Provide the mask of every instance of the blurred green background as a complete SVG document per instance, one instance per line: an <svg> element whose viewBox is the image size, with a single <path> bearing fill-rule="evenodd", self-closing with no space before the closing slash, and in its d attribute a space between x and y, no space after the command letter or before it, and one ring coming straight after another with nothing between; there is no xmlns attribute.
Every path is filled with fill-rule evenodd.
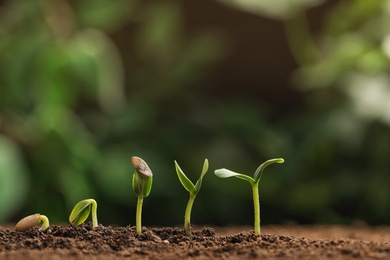
<svg viewBox="0 0 390 260"><path fill-rule="evenodd" d="M259 164L270 158L283 157L286 163L267 168L260 184L260 192L262 224L284 223L291 220L300 223L350 223L359 219L374 225L390 223L390 0L345 0L341 1L301 0L272 1L210 0L185 1L175 0L144 1L140 0L7 0L0 2L0 223L14 222L26 215L38 212L47 215L52 223L65 223L73 206L82 199L93 198L97 200L99 222L105 225L135 225L136 198L131 188L132 165L129 158L135 154L147 161L154 174L152 193L144 200L143 222L145 226L182 225L188 194L178 180L174 166L176 159L189 178L195 181L199 176L204 158L209 158L210 168L194 204L191 223L201 225L253 224L253 212L250 184L238 179L218 179L213 173L214 169L225 168L252 175Z"/></svg>

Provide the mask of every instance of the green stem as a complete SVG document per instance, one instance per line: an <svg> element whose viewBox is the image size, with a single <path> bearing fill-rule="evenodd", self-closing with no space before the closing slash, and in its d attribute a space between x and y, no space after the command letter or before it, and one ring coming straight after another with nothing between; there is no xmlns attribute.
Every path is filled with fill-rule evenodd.
<svg viewBox="0 0 390 260"><path fill-rule="evenodd" d="M197 194L191 193L190 192L190 196L186 207L184 223L184 227L186 235L189 236L191 235L190 224L191 213L193 205L196 195Z"/></svg>
<svg viewBox="0 0 390 260"><path fill-rule="evenodd" d="M260 229L260 205L258 188L258 184L256 183L252 183L253 198L254 208L254 230L255 234L260 234L261 230Z"/></svg>
<svg viewBox="0 0 390 260"><path fill-rule="evenodd" d="M95 200L91 199L89 200L92 206L92 216L93 228L98 227L97 210L97 204Z"/></svg>
<svg viewBox="0 0 390 260"><path fill-rule="evenodd" d="M137 201L136 216L136 230L138 234L141 234L142 232L142 226L141 222L142 218L142 213L143 197L139 196Z"/></svg>

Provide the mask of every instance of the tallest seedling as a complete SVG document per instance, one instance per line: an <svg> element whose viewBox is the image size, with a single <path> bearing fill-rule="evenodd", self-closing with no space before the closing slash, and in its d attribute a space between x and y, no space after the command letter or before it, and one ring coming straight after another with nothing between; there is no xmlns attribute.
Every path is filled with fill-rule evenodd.
<svg viewBox="0 0 390 260"><path fill-rule="evenodd" d="M138 157L134 156L130 159L135 169L132 180L132 187L134 192L138 198L137 202L136 215L136 229L138 234L142 234L142 226L141 222L142 216L142 211L143 199L149 195L151 190L153 176L152 172L146 162Z"/></svg>
<svg viewBox="0 0 390 260"><path fill-rule="evenodd" d="M258 167L254 174L253 178L247 175L242 174L231 171L227 169L221 169L215 170L215 175L221 178L235 177L241 179L248 181L252 187L254 207L254 231L256 234L260 234L260 208L259 195L258 186L263 172L266 167L274 163L283 163L285 159L281 158L271 159L265 162Z"/></svg>

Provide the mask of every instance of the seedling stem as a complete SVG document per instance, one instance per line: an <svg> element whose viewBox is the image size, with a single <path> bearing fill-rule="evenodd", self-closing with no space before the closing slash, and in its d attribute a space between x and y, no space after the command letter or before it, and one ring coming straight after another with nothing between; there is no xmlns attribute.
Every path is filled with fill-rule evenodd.
<svg viewBox="0 0 390 260"><path fill-rule="evenodd" d="M197 194L191 193L190 194L189 199L186 207L185 216L184 222L185 224L184 228L187 235L191 235L190 234L191 213L194 201L195 201L196 195Z"/></svg>
<svg viewBox="0 0 390 260"><path fill-rule="evenodd" d="M142 211L143 201L143 197L138 197L137 201L136 216L136 230L138 234L141 234L142 232Z"/></svg>
<svg viewBox="0 0 390 260"><path fill-rule="evenodd" d="M256 234L260 234L261 233L260 224L260 207L259 194L258 185L252 183L253 200L254 204L254 231Z"/></svg>

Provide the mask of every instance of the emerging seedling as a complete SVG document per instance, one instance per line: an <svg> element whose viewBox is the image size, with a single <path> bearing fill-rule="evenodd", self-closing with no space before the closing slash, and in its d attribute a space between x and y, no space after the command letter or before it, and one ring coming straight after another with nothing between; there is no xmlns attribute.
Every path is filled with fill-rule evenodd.
<svg viewBox="0 0 390 260"><path fill-rule="evenodd" d="M141 222L142 218L142 211L143 199L149 195L151 190L153 176L152 172L146 162L142 159L138 157L134 156L130 159L135 169L132 180L132 187L134 192L138 198L137 200L136 217L136 229L138 234L142 234L142 226Z"/></svg>
<svg viewBox="0 0 390 260"><path fill-rule="evenodd" d="M93 227L94 228L98 226L97 211L97 204L95 200L93 199L86 199L77 203L74 207L69 217L69 221L70 223L75 225L79 225L85 222L85 221L88 217L91 211Z"/></svg>
<svg viewBox="0 0 390 260"><path fill-rule="evenodd" d="M254 174L253 178L247 175L242 174L231 171L227 169L221 169L215 170L215 175L221 178L235 177L241 179L248 181L251 184L253 193L254 211L254 231L256 234L260 234L260 207L259 196L258 185L263 173L264 169L268 166L274 163L283 163L285 159L281 158L271 159L265 162L258 167Z"/></svg>
<svg viewBox="0 0 390 260"><path fill-rule="evenodd" d="M191 235L190 224L191 212L192 208L195 198L198 193L200 189L202 184L202 180L204 176L207 172L209 164L207 159L205 159L200 177L196 183L195 185L191 182L181 169L176 161L174 161L177 174L180 181L184 187L189 193L190 195L185 212L184 223L184 228L187 236Z"/></svg>
<svg viewBox="0 0 390 260"><path fill-rule="evenodd" d="M46 230L49 226L49 219L45 216L38 213L35 214L31 215L30 215L20 220L15 226L15 230L18 231L24 231L34 227L40 224L42 224L39 230L42 231Z"/></svg>

